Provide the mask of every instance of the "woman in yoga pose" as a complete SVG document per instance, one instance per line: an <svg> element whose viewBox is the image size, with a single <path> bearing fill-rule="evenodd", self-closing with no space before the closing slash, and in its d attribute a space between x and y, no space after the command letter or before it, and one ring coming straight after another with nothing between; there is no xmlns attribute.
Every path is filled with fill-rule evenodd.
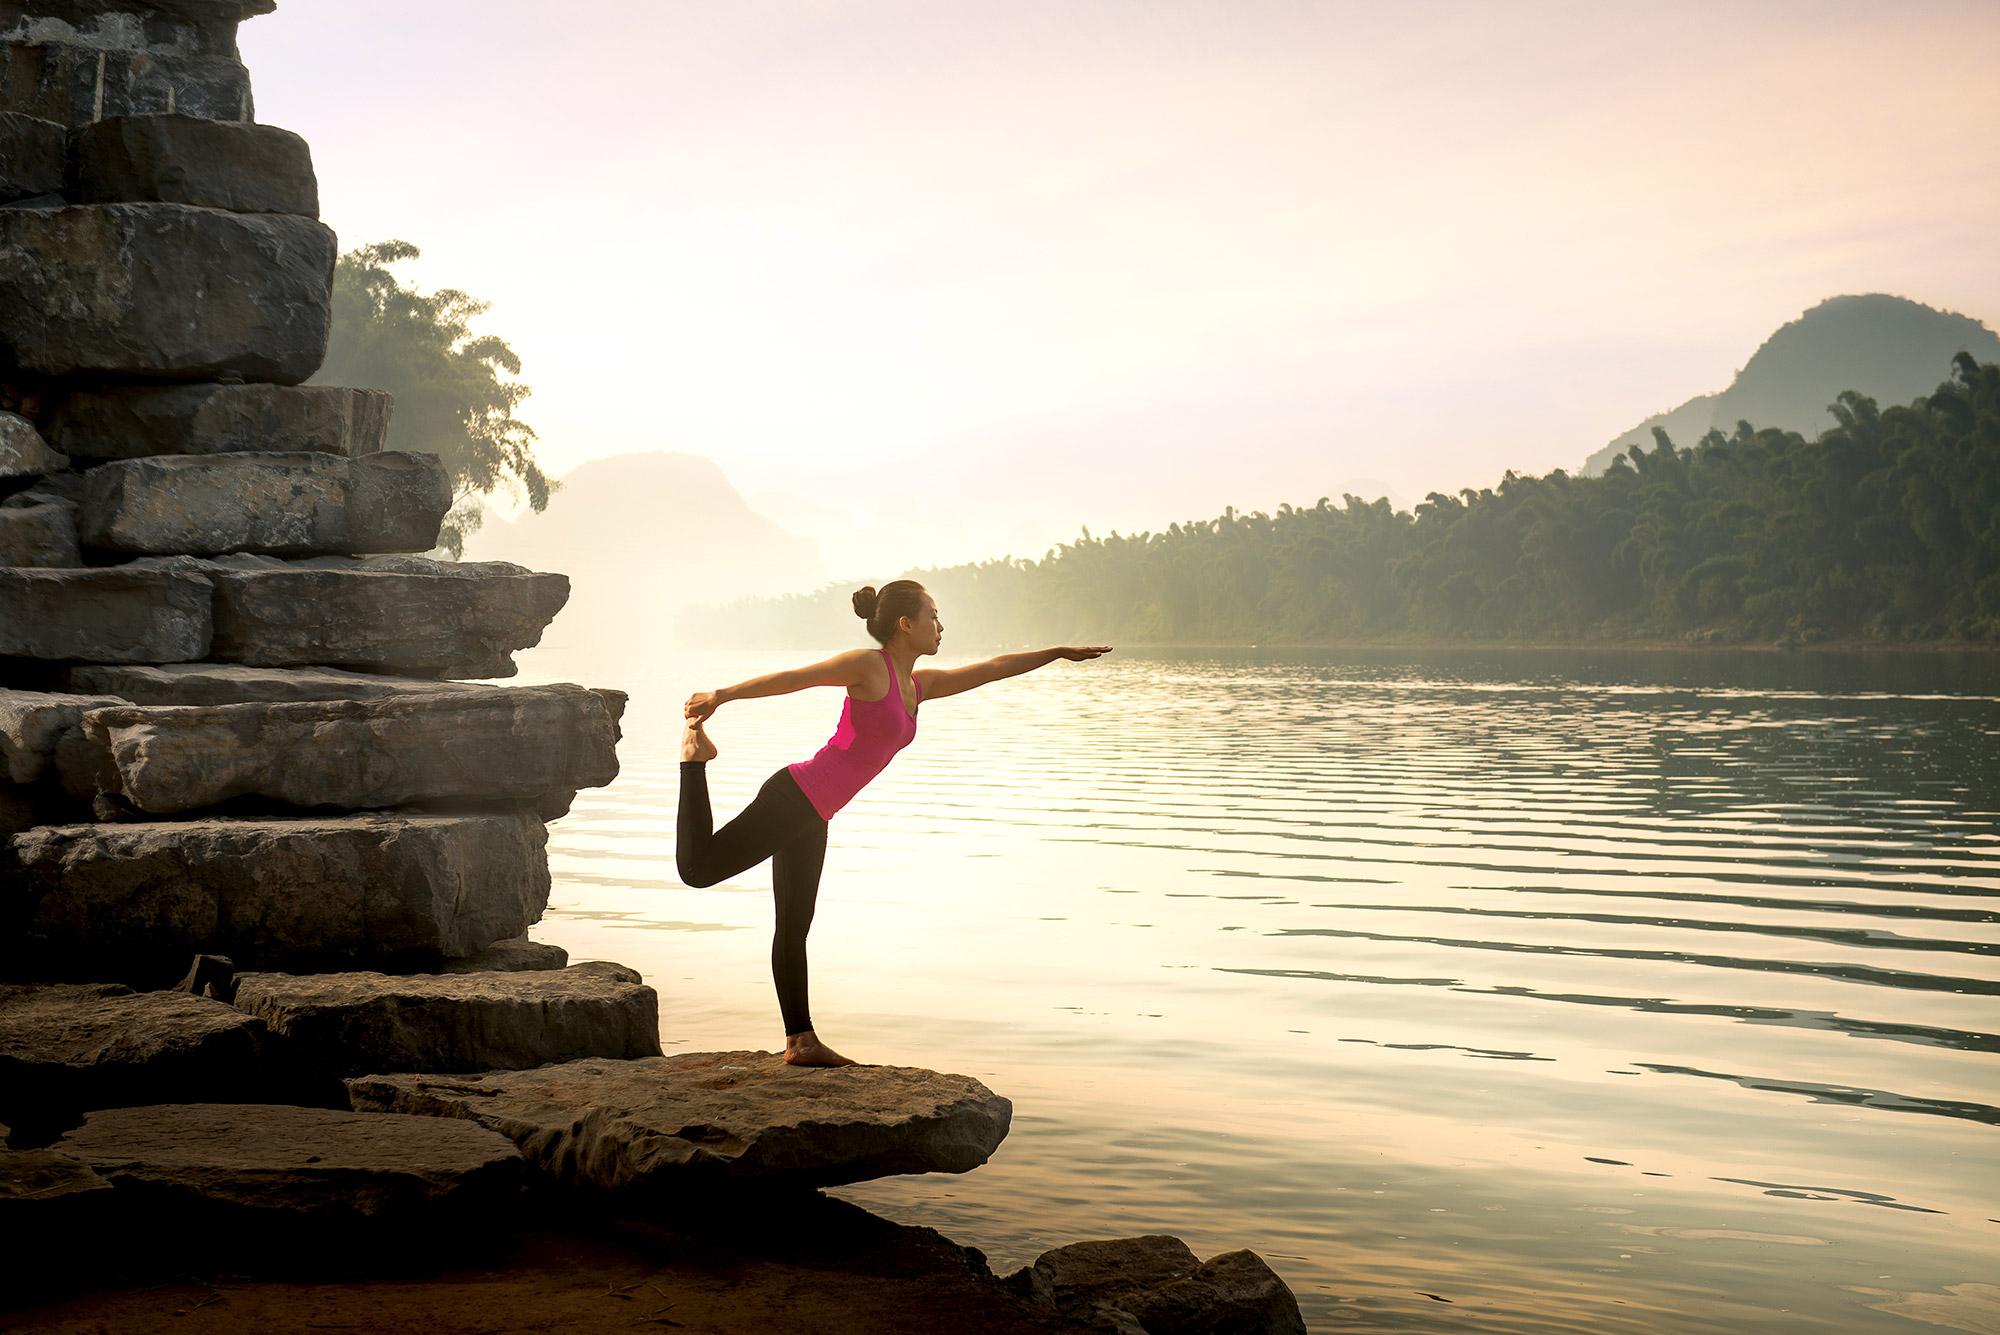
<svg viewBox="0 0 2000 1335"><path fill-rule="evenodd" d="M864 587L853 595L853 607L881 648L849 650L816 664L761 676L720 690L696 692L686 702L677 837L679 876L690 886L707 887L771 858L777 915L770 961L786 1032L786 1062L822 1066L857 1064L819 1042L807 1008L806 938L813 916L831 818L914 737L920 702L959 693L1044 666L1059 658L1074 661L1097 658L1112 646L1060 647L1006 654L960 668L913 671L917 658L938 653L943 628L935 602L916 581L897 580L878 590ZM718 754L702 725L723 703L836 684L848 689L834 736L813 758L778 769L766 780L748 807L719 830L714 829L704 765Z"/></svg>

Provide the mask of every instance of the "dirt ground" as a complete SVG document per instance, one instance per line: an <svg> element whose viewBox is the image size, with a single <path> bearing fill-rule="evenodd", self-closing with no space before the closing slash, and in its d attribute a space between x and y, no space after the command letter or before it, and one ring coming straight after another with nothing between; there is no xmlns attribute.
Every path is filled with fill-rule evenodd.
<svg viewBox="0 0 2000 1335"><path fill-rule="evenodd" d="M1003 1332L1073 1332L1082 1329L1031 1307L998 1284L977 1252L954 1244L933 1230L896 1225L846 1202L816 1194L740 1218L691 1221L574 1216L550 1218L504 1233L476 1255L433 1266L410 1256L333 1264L323 1255L304 1264L259 1265L254 1272L183 1263L128 1276L114 1286L50 1296L22 1305L17 1297L0 1306L0 1331L103 1335L201 1335L206 1332L421 1331L434 1335L511 1332L691 1332L840 1335L893 1332L999 1335ZM402 1247L427 1252L421 1240Z"/></svg>

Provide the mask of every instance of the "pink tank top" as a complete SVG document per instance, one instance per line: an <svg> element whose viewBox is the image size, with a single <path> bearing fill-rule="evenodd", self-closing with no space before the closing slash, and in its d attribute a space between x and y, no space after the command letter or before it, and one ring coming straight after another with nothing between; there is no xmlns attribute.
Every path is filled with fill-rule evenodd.
<svg viewBox="0 0 2000 1335"><path fill-rule="evenodd" d="M904 703L894 666L885 647L882 651L892 687L879 701L866 702L847 695L833 738L809 760L791 764L788 769L821 818L829 821L916 736L916 719ZM921 690L912 675L912 690L920 706Z"/></svg>

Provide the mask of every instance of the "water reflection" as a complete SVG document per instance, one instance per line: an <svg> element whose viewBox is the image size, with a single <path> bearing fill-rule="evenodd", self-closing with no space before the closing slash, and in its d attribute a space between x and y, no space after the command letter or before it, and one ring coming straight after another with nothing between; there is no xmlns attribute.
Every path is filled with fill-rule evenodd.
<svg viewBox="0 0 2000 1335"><path fill-rule="evenodd" d="M813 939L814 1012L835 1044L864 1058L970 1072L1016 1100L1015 1127L993 1162L969 1176L861 1184L839 1194L982 1248L1003 1269L1077 1237L1175 1231L1201 1253L1254 1246L1287 1277L1316 1329L1549 1331L1986 1329L1992 1298L2000 987L2000 667L1993 658L1559 654L1121 653L1118 659L1055 667L927 709L922 738L836 821ZM661 991L666 1042L679 1047L775 1047L768 868L697 891L672 874L678 705L688 692L782 665L760 655L706 655L606 684L633 690L619 780L553 827L556 898L538 936L640 968ZM719 816L738 811L770 770L817 747L839 707L834 692L808 693L724 709L710 779Z"/></svg>

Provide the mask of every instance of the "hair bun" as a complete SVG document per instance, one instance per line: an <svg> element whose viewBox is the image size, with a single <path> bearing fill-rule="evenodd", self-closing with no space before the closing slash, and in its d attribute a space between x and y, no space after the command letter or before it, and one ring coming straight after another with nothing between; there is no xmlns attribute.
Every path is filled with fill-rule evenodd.
<svg viewBox="0 0 2000 1335"><path fill-rule="evenodd" d="M867 586L855 592L852 598L853 607L856 615L865 619L872 617L878 602L878 591L872 586Z"/></svg>

